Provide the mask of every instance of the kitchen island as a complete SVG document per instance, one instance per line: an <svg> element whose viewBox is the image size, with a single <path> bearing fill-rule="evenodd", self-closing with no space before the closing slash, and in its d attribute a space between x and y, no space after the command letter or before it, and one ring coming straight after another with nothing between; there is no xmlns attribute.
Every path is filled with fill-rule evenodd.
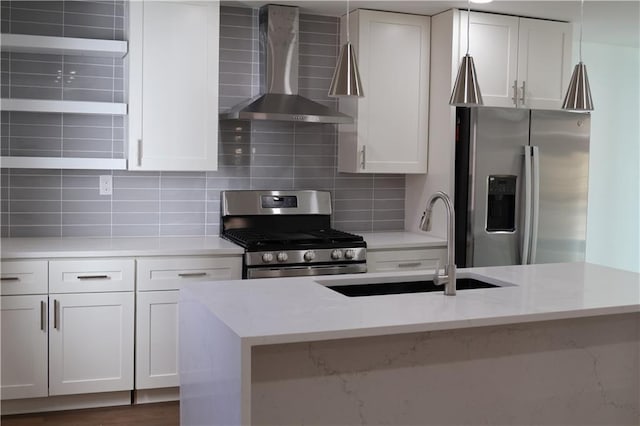
<svg viewBox="0 0 640 426"><path fill-rule="evenodd" d="M343 284L418 280L430 277L428 272L252 280L210 284L197 282L181 290L180 320L181 425L236 425L471 424L582 424L640 424L640 275L585 263L462 269L458 277L478 278L501 287L459 291L457 296L445 296L440 292L358 297L347 297L325 286Z"/></svg>

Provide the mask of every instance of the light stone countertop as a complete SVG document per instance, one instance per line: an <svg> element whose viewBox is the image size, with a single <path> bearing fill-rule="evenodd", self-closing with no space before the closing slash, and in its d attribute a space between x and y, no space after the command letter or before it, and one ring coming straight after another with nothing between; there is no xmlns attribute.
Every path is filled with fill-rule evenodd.
<svg viewBox="0 0 640 426"><path fill-rule="evenodd" d="M206 237L158 237L70 238L4 238L0 240L0 250L2 259L24 259L74 257L74 258L89 257L141 256L161 256L182 255L186 256L211 255L240 255L244 253L244 249L217 236ZM364 237L369 249L386 249L439 247L446 246L446 240L423 233L396 231L388 232L357 233Z"/></svg>
<svg viewBox="0 0 640 426"><path fill-rule="evenodd" d="M379 282L424 279L425 275L415 272L377 273L363 275L280 278L226 282L218 282L214 287L205 282L188 284L181 292L181 303L202 304L244 342L250 346L452 329L615 314L620 313L640 312L640 274L584 263L534 265L460 269L458 277L475 277L497 284L512 284L501 288L466 290L459 290L456 296L444 296L442 292L360 297L346 297L318 283L343 283L348 279L367 282Z"/></svg>
<svg viewBox="0 0 640 426"><path fill-rule="evenodd" d="M147 237L97 238L5 238L0 241L2 259L57 258L68 257L79 258L88 257L143 256L172 256L183 255L187 256L210 255L240 255L244 254L244 249L235 244L216 236L209 237Z"/></svg>
<svg viewBox="0 0 640 426"><path fill-rule="evenodd" d="M436 247L441 248L446 246L446 238L439 237L423 232L397 231L391 231L387 232L372 232L356 233L362 236L367 243L367 250L398 249L427 248Z"/></svg>

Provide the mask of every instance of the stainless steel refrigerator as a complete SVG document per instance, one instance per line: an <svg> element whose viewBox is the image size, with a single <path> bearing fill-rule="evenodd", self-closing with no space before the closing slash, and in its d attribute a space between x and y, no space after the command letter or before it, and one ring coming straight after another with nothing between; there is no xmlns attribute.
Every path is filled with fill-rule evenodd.
<svg viewBox="0 0 640 426"><path fill-rule="evenodd" d="M590 124L590 114L559 111L539 111L497 108L457 108L455 197L456 223L456 265L461 266L484 266L583 261L585 254Z"/></svg>

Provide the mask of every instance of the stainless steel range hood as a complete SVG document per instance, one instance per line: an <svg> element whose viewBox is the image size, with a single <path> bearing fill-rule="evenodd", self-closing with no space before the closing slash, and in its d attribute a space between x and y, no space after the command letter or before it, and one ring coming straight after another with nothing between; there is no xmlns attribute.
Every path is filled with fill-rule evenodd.
<svg viewBox="0 0 640 426"><path fill-rule="evenodd" d="M269 120L326 123L353 123L352 117L333 110L323 105L298 95L298 77L299 13L297 7L266 5L260 9L259 22L260 96L244 102L219 115L221 119Z"/></svg>

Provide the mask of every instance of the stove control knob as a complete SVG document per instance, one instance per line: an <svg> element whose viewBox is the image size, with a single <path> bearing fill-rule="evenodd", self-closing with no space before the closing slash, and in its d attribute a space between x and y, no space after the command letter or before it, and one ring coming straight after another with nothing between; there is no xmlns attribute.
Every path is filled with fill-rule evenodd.
<svg viewBox="0 0 640 426"><path fill-rule="evenodd" d="M355 250L351 249L346 249L344 255L346 259L353 259L355 256L356 255Z"/></svg>
<svg viewBox="0 0 640 426"><path fill-rule="evenodd" d="M273 261L273 254L271 253L265 253L262 255L262 259L263 263L269 263Z"/></svg>
<svg viewBox="0 0 640 426"><path fill-rule="evenodd" d="M310 250L306 252L305 252L303 257L305 261L309 261L307 262L314 260L316 256L315 252L311 250Z"/></svg>
<svg viewBox="0 0 640 426"><path fill-rule="evenodd" d="M286 252L279 252L277 255L277 261L280 262L285 262L288 260L288 256Z"/></svg>
<svg viewBox="0 0 640 426"><path fill-rule="evenodd" d="M331 252L331 257L333 260L337 260L342 258L343 254L341 250L337 249L336 249Z"/></svg>

